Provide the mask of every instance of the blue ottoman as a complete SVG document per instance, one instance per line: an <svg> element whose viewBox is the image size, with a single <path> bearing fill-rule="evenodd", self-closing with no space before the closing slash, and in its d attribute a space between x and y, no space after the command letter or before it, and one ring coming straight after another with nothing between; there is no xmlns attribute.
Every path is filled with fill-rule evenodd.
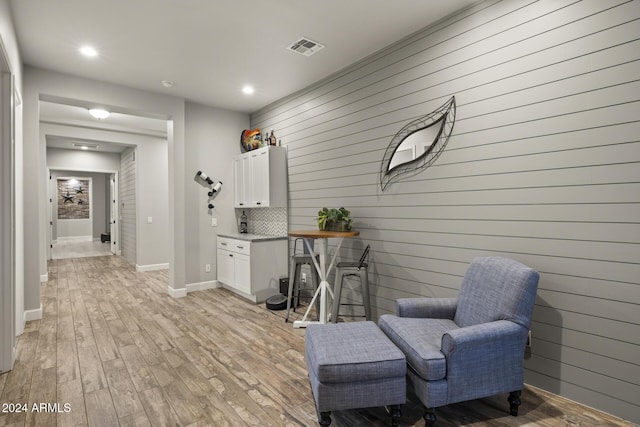
<svg viewBox="0 0 640 427"><path fill-rule="evenodd" d="M390 406L393 426L397 426L401 415L399 406L406 402L406 362L404 354L390 341L373 321L330 324L313 324L307 326L305 350L307 367L320 425L327 426L331 425L330 411L349 409L385 406Z"/></svg>

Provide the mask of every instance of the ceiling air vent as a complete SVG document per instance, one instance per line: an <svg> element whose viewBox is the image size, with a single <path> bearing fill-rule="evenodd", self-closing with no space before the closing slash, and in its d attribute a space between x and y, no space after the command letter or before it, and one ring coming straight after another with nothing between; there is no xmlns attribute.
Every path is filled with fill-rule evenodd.
<svg viewBox="0 0 640 427"><path fill-rule="evenodd" d="M325 46L306 37L302 37L290 46L287 48L290 50L301 54L305 56L310 56L317 52L325 47Z"/></svg>

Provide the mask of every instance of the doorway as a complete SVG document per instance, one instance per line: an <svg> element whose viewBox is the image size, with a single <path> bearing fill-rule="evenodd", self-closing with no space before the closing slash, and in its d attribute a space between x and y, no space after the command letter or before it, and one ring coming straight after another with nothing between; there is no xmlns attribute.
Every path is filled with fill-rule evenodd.
<svg viewBox="0 0 640 427"><path fill-rule="evenodd" d="M72 171L56 169L49 171L50 232L49 259L62 259L99 256L107 256L117 254L118 250L117 240L117 229L118 205L113 201L117 199L117 172Z"/></svg>

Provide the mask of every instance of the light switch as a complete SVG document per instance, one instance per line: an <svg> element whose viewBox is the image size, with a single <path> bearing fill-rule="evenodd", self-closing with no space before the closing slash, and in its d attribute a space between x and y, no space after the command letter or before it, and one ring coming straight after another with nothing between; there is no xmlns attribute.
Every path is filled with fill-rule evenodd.
<svg viewBox="0 0 640 427"><path fill-rule="evenodd" d="M216 227L217 225L217 218L213 217L215 218L211 218L211 225L212 227Z"/></svg>
<svg viewBox="0 0 640 427"><path fill-rule="evenodd" d="M150 215L148 218L147 216L147 222L148 224L152 224L153 223L153 219Z"/></svg>

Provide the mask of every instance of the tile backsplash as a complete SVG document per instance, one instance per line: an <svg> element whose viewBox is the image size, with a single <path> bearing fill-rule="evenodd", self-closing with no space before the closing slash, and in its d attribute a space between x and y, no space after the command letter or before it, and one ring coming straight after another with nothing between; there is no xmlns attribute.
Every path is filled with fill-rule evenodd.
<svg viewBox="0 0 640 427"><path fill-rule="evenodd" d="M245 214L247 215L248 229L248 233L271 236L282 236L287 235L288 230L287 215L287 210L286 206L281 208L258 208L244 209ZM238 219L243 210L236 209L236 216Z"/></svg>

